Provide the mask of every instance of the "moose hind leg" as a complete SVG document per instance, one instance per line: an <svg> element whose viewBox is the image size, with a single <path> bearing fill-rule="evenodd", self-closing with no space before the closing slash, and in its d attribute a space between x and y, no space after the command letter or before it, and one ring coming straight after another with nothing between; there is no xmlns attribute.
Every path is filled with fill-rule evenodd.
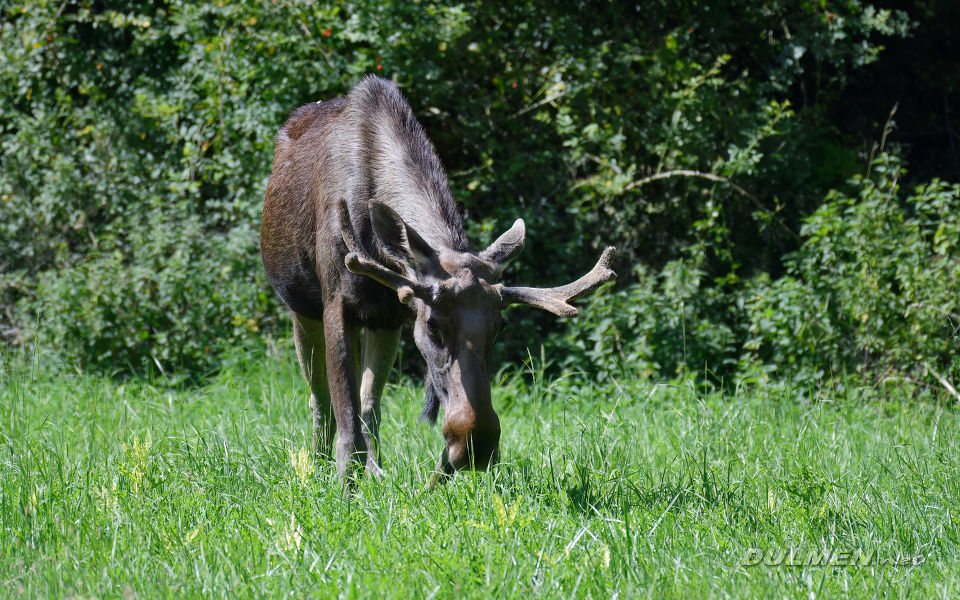
<svg viewBox="0 0 960 600"><path fill-rule="evenodd" d="M313 424L313 448L315 455L332 459L332 447L335 428L335 423L329 391L326 365L324 330L322 321L312 319L291 312L293 319L294 341L301 370L310 387L311 393L309 403Z"/></svg>
<svg viewBox="0 0 960 600"><path fill-rule="evenodd" d="M380 400L384 386L395 361L400 339L400 328L394 329L365 329L362 336L362 355L360 397L361 420L365 442L368 450L366 466L366 474L373 476L382 476L382 464L380 454L379 428L381 415Z"/></svg>

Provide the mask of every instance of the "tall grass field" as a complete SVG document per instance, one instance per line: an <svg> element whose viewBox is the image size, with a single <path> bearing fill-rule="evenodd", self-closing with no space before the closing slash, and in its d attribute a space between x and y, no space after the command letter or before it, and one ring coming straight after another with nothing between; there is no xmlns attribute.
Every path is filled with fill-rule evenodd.
<svg viewBox="0 0 960 600"><path fill-rule="evenodd" d="M503 372L494 380L494 402L502 421L501 464L490 473L465 473L433 491L424 491L443 443L438 429L417 422L423 390L406 378L395 378L384 393L382 426L385 478L362 480L345 500L330 463L311 458L307 390L290 351L220 375L205 387L189 388L48 370L39 361L0 360L0 597L271 597L527 598L874 597L954 598L960 595L960 423L955 406L915 398L897 389L825 393L766 383L734 384L724 390L704 391L691 384L654 384L626 376L596 381L574 372L546 378L536 367Z"/></svg>

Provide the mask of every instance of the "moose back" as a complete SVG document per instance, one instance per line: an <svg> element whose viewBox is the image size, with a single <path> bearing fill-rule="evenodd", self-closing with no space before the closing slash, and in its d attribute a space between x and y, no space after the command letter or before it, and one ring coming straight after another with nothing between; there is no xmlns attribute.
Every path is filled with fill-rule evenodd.
<svg viewBox="0 0 960 600"><path fill-rule="evenodd" d="M298 361L309 384L315 452L328 455L333 447L338 475L345 482L352 463L374 476L382 473L379 447L380 397L397 352L402 322L413 318L415 343L426 361L426 395L423 417L434 422L442 406L444 444L433 483L462 468L485 468L497 460L501 425L492 404L489 375L492 345L501 325L501 311L510 304L527 304L566 318L578 315L569 302L616 278L609 266L613 248L607 248L591 271L573 283L554 288L513 287L498 283L502 271L524 246L525 228L521 218L484 251L471 251L443 167L410 107L393 82L373 76L364 79L346 96L297 108L276 135L273 167L266 194L261 231L261 255L270 283L291 311Z"/></svg>

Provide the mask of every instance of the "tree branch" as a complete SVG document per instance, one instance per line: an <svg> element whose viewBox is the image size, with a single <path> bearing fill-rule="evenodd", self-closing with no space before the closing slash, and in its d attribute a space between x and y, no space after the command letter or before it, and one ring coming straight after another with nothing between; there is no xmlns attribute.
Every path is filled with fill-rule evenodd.
<svg viewBox="0 0 960 600"><path fill-rule="evenodd" d="M736 191L744 196L755 200L754 196L738 185L734 183L727 178L710 173L706 173L695 170L678 169L654 174L632 182L625 187L627 191L640 187L654 181L677 176L694 177L702 178L712 181L729 185Z"/></svg>
<svg viewBox="0 0 960 600"><path fill-rule="evenodd" d="M944 388L960 402L960 394L952 384L944 377L938 373L927 363L923 362L922 364L926 371L930 373Z"/></svg>

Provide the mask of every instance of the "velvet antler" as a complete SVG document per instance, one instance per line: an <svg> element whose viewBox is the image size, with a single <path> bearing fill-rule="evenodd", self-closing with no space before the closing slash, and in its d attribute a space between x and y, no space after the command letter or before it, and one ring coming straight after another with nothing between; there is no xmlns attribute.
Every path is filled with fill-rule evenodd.
<svg viewBox="0 0 960 600"><path fill-rule="evenodd" d="M592 292L605 283L616 278L616 274L610 269L610 263L613 257L614 247L607 247L592 270L576 281L560 287L549 288L512 287L501 284L496 285L500 293L505 306L511 304L525 304L548 311L560 317L576 317L579 311L568 303Z"/></svg>

